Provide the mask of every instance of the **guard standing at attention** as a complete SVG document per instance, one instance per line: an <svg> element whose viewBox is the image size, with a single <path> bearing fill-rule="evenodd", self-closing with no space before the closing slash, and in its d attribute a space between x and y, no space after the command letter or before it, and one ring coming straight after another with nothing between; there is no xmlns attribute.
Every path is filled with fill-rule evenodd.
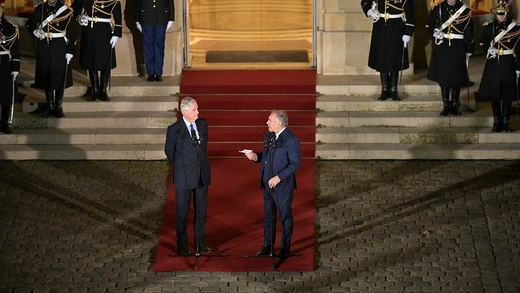
<svg viewBox="0 0 520 293"><path fill-rule="evenodd" d="M493 122L492 132L511 132L510 121L510 114L512 103L518 96L517 80L520 74L520 47L518 43L520 39L520 26L516 21L508 18L509 9L503 0L499 0L498 4L494 11L496 18L488 22L484 23L484 28L480 40L480 44L485 51L487 59L483 73L479 89L479 95L490 100L494 119Z"/></svg>
<svg viewBox="0 0 520 293"><path fill-rule="evenodd" d="M175 10L173 0L155 0L151 1L145 0L136 0L136 8L135 19L137 28L143 33L143 43L146 68L146 73L148 76L147 82L151 82L155 81L162 82L164 60L165 42L166 31L169 30L173 23Z"/></svg>
<svg viewBox="0 0 520 293"><path fill-rule="evenodd" d="M459 0L432 1L433 7L427 19L426 24L427 29L434 39L434 43L431 60L427 74L427 78L438 83L441 89L443 105L443 109L440 115L445 116L451 114L457 116L461 115L459 109L460 103L459 99L460 95L460 88L469 85L468 66L469 58L472 54L474 50L473 37L473 25L471 17L471 8ZM451 102L450 99L450 89L451 91Z"/></svg>
<svg viewBox="0 0 520 293"><path fill-rule="evenodd" d="M52 116L59 118L64 117L62 105L64 89L73 85L72 74L72 70L69 64L75 52L76 44L76 33L72 10L66 5L57 0L49 0L36 6L33 13L28 20L26 24L29 32L37 38L36 53L35 80L35 87L40 88L45 90L45 92L48 109L43 115L44 118Z"/></svg>
<svg viewBox="0 0 520 293"><path fill-rule="evenodd" d="M0 91L1 119L0 131L6 134L12 133L9 127L9 119L14 110L13 106L16 89L15 81L20 69L19 38L19 31L18 26L4 19L4 0L0 0L0 87L2 90Z"/></svg>
<svg viewBox="0 0 520 293"><path fill-rule="evenodd" d="M82 27L82 31L80 49L80 65L88 71L92 89L89 101L94 101L97 99L104 101L110 101L107 91L107 87L109 83L111 70L116 67L116 57L114 48L118 40L122 35L122 19L121 4L119 0L75 0L72 4L74 15L79 23Z"/></svg>
<svg viewBox="0 0 520 293"><path fill-rule="evenodd" d="M398 92L398 85L399 71L409 68L409 63L407 45L414 31L415 17L415 11L414 0L361 0L361 6L365 14L373 19L373 25L369 55L368 66L380 73L382 92L378 100L386 100L388 97L395 101L399 101Z"/></svg>

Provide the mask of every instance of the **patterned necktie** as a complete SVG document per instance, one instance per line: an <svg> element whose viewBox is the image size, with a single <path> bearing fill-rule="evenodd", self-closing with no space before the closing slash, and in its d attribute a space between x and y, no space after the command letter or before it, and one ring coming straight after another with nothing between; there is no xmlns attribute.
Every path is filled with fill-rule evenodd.
<svg viewBox="0 0 520 293"><path fill-rule="evenodd" d="M199 143L200 145L200 143L197 136L196 132L194 128L193 124L194 123L190 124L191 134L192 140L196 141L198 145Z"/></svg>

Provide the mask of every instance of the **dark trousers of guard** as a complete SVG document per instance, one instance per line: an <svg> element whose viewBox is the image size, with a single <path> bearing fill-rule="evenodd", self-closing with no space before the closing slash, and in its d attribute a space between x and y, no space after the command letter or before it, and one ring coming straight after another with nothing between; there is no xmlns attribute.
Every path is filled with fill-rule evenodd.
<svg viewBox="0 0 520 293"><path fill-rule="evenodd" d="M57 90L45 90L46 101L48 106L48 110L42 115L42 117L47 118L51 116L57 117L58 118L65 117L62 105L64 93L64 89L59 89Z"/></svg>
<svg viewBox="0 0 520 293"><path fill-rule="evenodd" d="M399 101L400 99L398 95L398 72L385 73L381 72L380 75L381 82L382 88L381 96L377 99L380 100L385 100L389 98L390 98L394 101Z"/></svg>
<svg viewBox="0 0 520 293"><path fill-rule="evenodd" d="M443 109L440 114L442 116L446 116L450 114L454 115L455 116L460 116L461 112L459 111L460 103L460 87L449 88L447 87L441 87L441 92L443 104ZM451 101L450 98L450 92L451 94Z"/></svg>
<svg viewBox="0 0 520 293"><path fill-rule="evenodd" d="M1 120L0 131L3 133L7 134L11 134L12 132L10 128L9 127L8 119L10 112L11 105L9 104L2 104L1 107Z"/></svg>
<svg viewBox="0 0 520 293"><path fill-rule="evenodd" d="M104 101L109 101L110 99L107 92L107 88L110 76L110 70L97 71L93 71L89 70L88 72L92 88L90 96L88 100L90 101L94 101L98 99Z"/></svg>

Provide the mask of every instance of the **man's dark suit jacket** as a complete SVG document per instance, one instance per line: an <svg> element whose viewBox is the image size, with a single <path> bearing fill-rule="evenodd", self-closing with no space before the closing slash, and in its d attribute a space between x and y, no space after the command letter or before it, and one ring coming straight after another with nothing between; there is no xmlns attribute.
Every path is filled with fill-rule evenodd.
<svg viewBox="0 0 520 293"><path fill-rule="evenodd" d="M135 21L145 26L166 26L169 21L174 21L174 16L175 12L173 0L136 0L136 6Z"/></svg>
<svg viewBox="0 0 520 293"><path fill-rule="evenodd" d="M268 148L264 146L262 153L257 153L258 158L256 162L261 162L260 175L261 187L262 189L268 187L264 181L264 173L270 178L278 175L281 181L275 188L274 191L279 194L290 194L291 189L297 189L295 172L300 168L300 142L297 136L287 127L280 135L276 141L276 147L268 153ZM270 175L270 162L272 160L272 174Z"/></svg>
<svg viewBox="0 0 520 293"><path fill-rule="evenodd" d="M197 169L197 156L199 160L200 170L200 177L202 181L202 186L209 186L211 182L210 167L209 161L207 155L207 149L208 143L207 136L208 132L207 121L201 117L195 121L200 139L200 152L197 154L197 147L190 134L183 119L181 118L168 127L165 146L165 154L174 167L173 176L173 182L176 189L193 189L197 187L198 180Z"/></svg>

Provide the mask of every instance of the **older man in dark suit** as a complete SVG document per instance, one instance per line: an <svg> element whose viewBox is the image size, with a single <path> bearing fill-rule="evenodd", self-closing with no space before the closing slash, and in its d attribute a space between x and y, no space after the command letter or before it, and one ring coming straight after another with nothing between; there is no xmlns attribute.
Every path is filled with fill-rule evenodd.
<svg viewBox="0 0 520 293"><path fill-rule="evenodd" d="M148 76L147 82L151 82L155 81L162 82L164 60L165 40L165 33L173 25L175 11L173 0L157 0L151 1L137 0L135 18L137 28L142 32L143 36L144 53L145 57L146 72Z"/></svg>
<svg viewBox="0 0 520 293"><path fill-rule="evenodd" d="M208 143L207 138L208 130L207 121L202 118L198 118L198 106L196 101L190 97L186 97L181 102L180 107L183 117L168 127L165 146L165 153L168 159L174 165L173 183L175 187L177 223L176 224L177 244L180 255L192 255L188 247L188 239L186 230L187 226L187 219L192 197L194 198L194 206L196 221L194 228L195 235L196 250L200 252L211 252L211 249L207 247L205 240L205 228L207 217L207 203L208 187L211 183L210 166L207 154L207 149Z"/></svg>
<svg viewBox="0 0 520 293"><path fill-rule="evenodd" d="M288 117L285 111L277 110L273 110L268 118L266 123L269 131L264 138L264 146L263 151L258 153L250 152L245 154L247 158L256 162L261 162L260 175L260 183L263 190L264 204L264 245L256 255L262 256L271 255L276 235L276 213L278 209L282 226L281 248L277 258L284 259L290 256L290 248L293 231L293 222L292 209L293 193L296 188L296 181L295 172L300 168L300 141L293 131L288 128Z"/></svg>

